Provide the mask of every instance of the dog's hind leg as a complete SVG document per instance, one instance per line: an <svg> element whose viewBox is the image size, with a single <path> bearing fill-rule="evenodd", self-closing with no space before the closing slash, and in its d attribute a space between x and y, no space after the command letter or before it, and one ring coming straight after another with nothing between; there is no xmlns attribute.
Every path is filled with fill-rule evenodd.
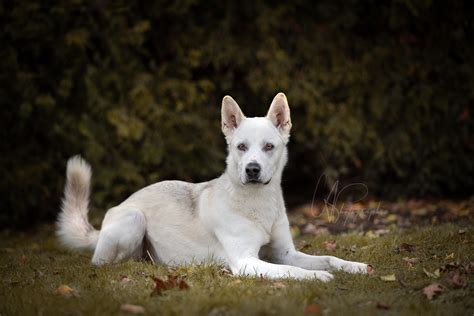
<svg viewBox="0 0 474 316"><path fill-rule="evenodd" d="M92 260L92 264L100 265L119 261L130 258L139 258L142 254L143 244L146 228L146 221L142 212L137 209L130 208L128 209L117 209L112 211L109 219L104 219L104 223L99 235L99 237Z"/></svg>

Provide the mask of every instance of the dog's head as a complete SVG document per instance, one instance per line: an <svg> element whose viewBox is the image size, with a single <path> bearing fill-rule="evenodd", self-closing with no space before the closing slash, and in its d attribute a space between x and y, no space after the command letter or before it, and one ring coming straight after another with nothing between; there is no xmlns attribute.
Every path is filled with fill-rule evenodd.
<svg viewBox="0 0 474 316"><path fill-rule="evenodd" d="M283 168L287 160L287 155L286 144L288 143L291 126L290 110L288 104L285 94L279 93L273 99L266 117L246 118L242 112L236 101L229 96L224 97L222 103L222 130L225 136L229 150L227 161L228 166L227 171L232 178L239 181L244 185L250 184L265 185L269 183L275 178L280 179Z"/></svg>

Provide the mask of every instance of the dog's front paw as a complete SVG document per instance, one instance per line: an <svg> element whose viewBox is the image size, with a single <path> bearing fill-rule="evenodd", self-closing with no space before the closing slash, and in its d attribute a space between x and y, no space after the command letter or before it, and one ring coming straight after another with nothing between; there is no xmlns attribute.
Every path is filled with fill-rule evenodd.
<svg viewBox="0 0 474 316"><path fill-rule="evenodd" d="M350 262L350 261L345 264L344 265L342 270L347 272L352 273L369 274L373 269L371 266L364 263L354 262Z"/></svg>
<svg viewBox="0 0 474 316"><path fill-rule="evenodd" d="M326 271L314 271L314 277L319 280L323 282L327 282L331 281L334 277L332 274Z"/></svg>

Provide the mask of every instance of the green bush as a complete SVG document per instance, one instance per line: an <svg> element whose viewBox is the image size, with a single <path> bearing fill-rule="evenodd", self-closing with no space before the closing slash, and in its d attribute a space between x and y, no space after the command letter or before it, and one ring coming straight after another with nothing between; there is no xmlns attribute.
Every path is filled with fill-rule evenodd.
<svg viewBox="0 0 474 316"><path fill-rule="evenodd" d="M462 196L473 193L474 158L472 107L474 100L472 2L390 1L383 4L373 1L298 1L287 3L256 1L243 5L229 1L95 1L76 0L63 2L21 1L0 3L0 18L5 22L1 33L0 94L2 105L1 179L0 188L3 193L0 225L27 227L37 221L54 217L58 210L67 158L80 152L94 168L93 206L103 209L119 202L133 191L155 181L174 178L192 181L202 181L218 175L224 169L225 145L220 130L220 99L230 93L241 105L247 115L263 115L276 92L284 91L289 99L294 125L285 187L310 189L321 173L327 174L330 184L337 179L358 180L368 185L369 193L386 197L436 195Z"/></svg>

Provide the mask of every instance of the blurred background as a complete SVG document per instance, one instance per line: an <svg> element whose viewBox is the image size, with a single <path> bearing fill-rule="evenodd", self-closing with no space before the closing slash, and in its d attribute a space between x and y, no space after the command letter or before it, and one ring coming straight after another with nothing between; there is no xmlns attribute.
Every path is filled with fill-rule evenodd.
<svg viewBox="0 0 474 316"><path fill-rule="evenodd" d="M464 198L474 194L474 123L472 117L474 98L474 1L395 0L389 1L253 1L244 3L232 1L84 1L28 1L1 1L0 96L1 107L0 178L1 205L0 227L27 229L43 221L52 221L58 212L62 193L66 160L72 155L80 154L91 163L94 170L92 208L104 211L141 187L166 178L197 182L219 176L224 171L226 150L220 127L220 106L223 95L231 94L249 117L265 115L274 94L286 92L292 112L293 130L289 147L290 157L284 176L283 186L290 206L311 200L317 180L323 173L327 180L318 190L323 196L337 179L342 183L364 182L370 196L392 200L409 197Z"/></svg>

